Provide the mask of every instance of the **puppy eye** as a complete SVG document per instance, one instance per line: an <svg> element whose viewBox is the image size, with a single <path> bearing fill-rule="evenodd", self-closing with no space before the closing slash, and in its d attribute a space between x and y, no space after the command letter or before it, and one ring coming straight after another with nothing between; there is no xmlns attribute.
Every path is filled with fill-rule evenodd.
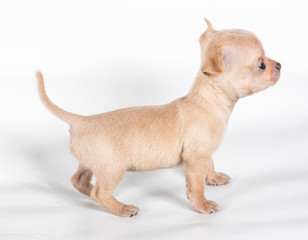
<svg viewBox="0 0 308 240"><path fill-rule="evenodd" d="M264 70L266 67L265 63L263 62L257 67L260 69Z"/></svg>

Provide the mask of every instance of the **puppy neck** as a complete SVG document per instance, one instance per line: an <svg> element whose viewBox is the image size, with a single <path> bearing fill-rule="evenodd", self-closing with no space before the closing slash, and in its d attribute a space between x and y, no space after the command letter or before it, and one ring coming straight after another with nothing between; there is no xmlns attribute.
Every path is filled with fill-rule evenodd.
<svg viewBox="0 0 308 240"><path fill-rule="evenodd" d="M187 100L188 100L203 107L208 108L214 106L218 107L230 114L233 109L235 104L239 98L230 90L226 87L221 84L213 77L205 75L203 72L199 71L195 81L192 87L187 96Z"/></svg>

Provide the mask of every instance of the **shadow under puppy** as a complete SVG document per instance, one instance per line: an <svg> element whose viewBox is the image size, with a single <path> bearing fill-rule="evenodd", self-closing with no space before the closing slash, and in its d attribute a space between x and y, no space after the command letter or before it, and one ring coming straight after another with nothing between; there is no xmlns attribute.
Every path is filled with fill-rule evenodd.
<svg viewBox="0 0 308 240"><path fill-rule="evenodd" d="M281 65L266 56L260 41L254 34L244 30L226 30L218 31L214 30L210 22L205 19L209 28L200 36L201 54L201 65L195 81L191 89L187 95L168 104L160 106L142 107L133 107L91 116L83 116L67 112L53 104L48 97L45 90L42 73L37 72L38 87L41 99L48 109L55 115L70 125L71 145L71 151L80 163L78 169L71 179L72 185L82 193L89 196L103 207L116 215L126 217L137 215L139 209L132 205L123 204L113 197L113 192L127 170L142 171L174 167L184 164L186 177L186 192L188 198L197 211L204 213L211 213L217 211L220 207L214 202L206 199L204 195L204 185L205 181L213 185L221 185L230 182L230 177L223 173L217 173L214 168L212 155L217 148L222 139L227 126L228 120L234 106L238 99L263 90L275 84L279 79ZM97 179L95 186L90 183L93 173Z"/></svg>

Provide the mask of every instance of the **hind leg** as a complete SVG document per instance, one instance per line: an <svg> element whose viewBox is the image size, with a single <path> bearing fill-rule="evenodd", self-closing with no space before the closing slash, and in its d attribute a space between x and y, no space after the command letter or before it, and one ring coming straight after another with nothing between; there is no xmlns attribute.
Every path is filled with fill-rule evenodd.
<svg viewBox="0 0 308 240"><path fill-rule="evenodd" d="M90 193L93 188L93 186L91 183L91 181L93 174L91 170L81 163L80 163L77 171L71 178L71 182L74 187L80 192L88 196L90 196Z"/></svg>
<svg viewBox="0 0 308 240"><path fill-rule="evenodd" d="M96 184L91 192L90 197L103 207L111 212L116 215L124 217L130 217L134 216L138 213L139 209L132 205L127 205L120 202L112 196L114 190L118 184L122 179L125 173L125 169L120 169L122 170L111 168L102 170L99 175L95 174L97 178Z"/></svg>

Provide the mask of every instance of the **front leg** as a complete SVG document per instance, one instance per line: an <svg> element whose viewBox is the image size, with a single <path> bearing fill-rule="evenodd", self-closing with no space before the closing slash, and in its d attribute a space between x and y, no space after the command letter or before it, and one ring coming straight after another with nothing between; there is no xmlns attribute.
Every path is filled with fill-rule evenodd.
<svg viewBox="0 0 308 240"><path fill-rule="evenodd" d="M215 212L219 210L219 206L215 202L207 200L204 195L204 181L209 165L209 159L208 155L201 154L197 155L193 154L195 155L184 160L184 164L186 177L186 191L187 197L195 208L198 211L202 213L211 213Z"/></svg>
<svg viewBox="0 0 308 240"><path fill-rule="evenodd" d="M215 172L214 167L214 165L212 157L209 160L209 164L208 171L206 176L206 180L209 185L222 185L227 184L230 182L231 178L227 174L223 173L219 173Z"/></svg>

